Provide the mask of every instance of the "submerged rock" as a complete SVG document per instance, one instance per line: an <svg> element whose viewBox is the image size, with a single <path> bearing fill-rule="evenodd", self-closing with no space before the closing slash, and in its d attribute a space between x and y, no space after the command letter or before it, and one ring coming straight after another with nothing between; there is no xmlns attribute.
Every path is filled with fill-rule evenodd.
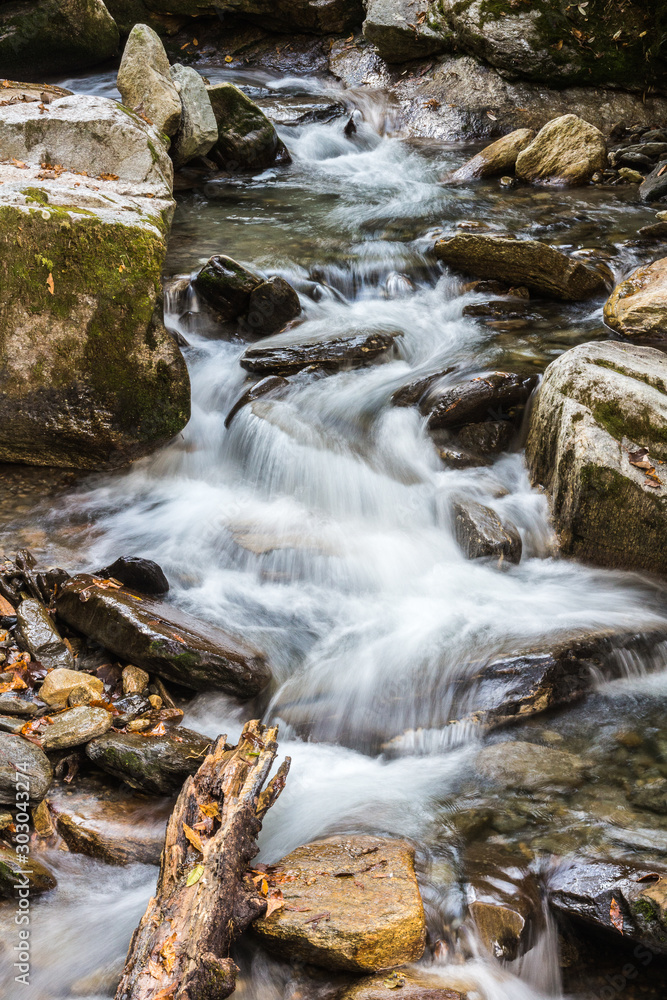
<svg viewBox="0 0 667 1000"><path fill-rule="evenodd" d="M17 884L22 886L27 883L31 895L39 895L54 889L57 884L56 878L50 870L31 855L28 863L25 855L19 854L13 849L0 845L0 897L11 898L17 900Z"/></svg>
<svg viewBox="0 0 667 1000"><path fill-rule="evenodd" d="M532 142L518 156L516 162L516 175L522 180L533 183L575 186L588 183L595 172L604 168L607 162L607 152L605 140L599 129L571 113L554 120L543 127Z"/></svg>
<svg viewBox="0 0 667 1000"><path fill-rule="evenodd" d="M509 284L524 285L537 294L565 301L578 301L604 294L607 289L606 282L596 270L544 243L534 240L515 239L497 235L459 233L455 236L437 241L434 250L437 258L454 269L478 278L495 279Z"/></svg>
<svg viewBox="0 0 667 1000"><path fill-rule="evenodd" d="M391 351L397 337L401 336L401 331L385 331L369 329L334 335L328 339L295 333L282 334L263 341L260 345L249 347L241 358L242 368L257 374L276 374L289 375L313 364L333 371L348 367L354 367L370 362Z"/></svg>
<svg viewBox="0 0 667 1000"><path fill-rule="evenodd" d="M476 770L483 776L500 785L505 785L516 789L537 790L548 787L558 786L568 788L579 787L586 769L583 761L572 753L518 740L498 743L484 747L477 756L475 764Z"/></svg>
<svg viewBox="0 0 667 1000"><path fill-rule="evenodd" d="M286 146L279 137L273 124L256 104L242 90L230 83L220 83L208 87L208 94L218 129L218 139L212 150L212 155L224 170L232 172L240 170L261 171L275 164L286 164L292 161Z"/></svg>
<svg viewBox="0 0 667 1000"><path fill-rule="evenodd" d="M30 805L37 805L45 796L53 780L53 773L51 765L45 753L38 746L18 735L0 733L0 804L15 806L17 790L28 790ZM24 774L28 776L24 783L28 788L18 789L17 774Z"/></svg>
<svg viewBox="0 0 667 1000"><path fill-rule="evenodd" d="M182 110L180 125L173 138L171 153L175 167L181 167L194 158L208 153L218 139L218 128L206 87L202 78L192 67L187 67L177 63L170 68L170 75L180 98Z"/></svg>
<svg viewBox="0 0 667 1000"><path fill-rule="evenodd" d="M420 411L427 416L427 426L430 431L446 428L452 428L483 420L490 415L498 416L498 411L525 405L537 383L537 377L508 372L490 372L450 384L438 385L425 393L420 402Z"/></svg>
<svg viewBox="0 0 667 1000"><path fill-rule="evenodd" d="M80 706L61 713L54 717L52 723L39 732L42 745L48 751L64 749L70 747L83 745L91 740L104 734L112 727L112 715L104 709Z"/></svg>
<svg viewBox="0 0 667 1000"><path fill-rule="evenodd" d="M662 258L648 265L644 265L636 269L614 289L604 308L604 317L606 324L620 334L643 341L667 342L667 258Z"/></svg>
<svg viewBox="0 0 667 1000"><path fill-rule="evenodd" d="M454 510L454 523L456 539L465 556L470 559L486 558L494 560L501 566L506 562L518 564L521 560L522 548L521 538L515 526L508 522L502 521L494 511L488 507L472 501L456 503Z"/></svg>
<svg viewBox="0 0 667 1000"><path fill-rule="evenodd" d="M40 601L31 598L22 601L17 610L17 624L24 641L33 658L47 668L72 668L74 664L72 653L64 643L53 621L46 608Z"/></svg>
<svg viewBox="0 0 667 1000"><path fill-rule="evenodd" d="M423 971L412 968L390 973L382 973L361 978L351 984L340 995L340 1000L395 1000L397 992L403 1000L467 1000L469 981L467 977L457 975L457 971L451 966L445 969Z"/></svg>
<svg viewBox="0 0 667 1000"><path fill-rule="evenodd" d="M186 778L195 773L203 762L211 744L211 740L188 729L179 728L177 734L167 733L162 736L144 736L139 733L108 733L86 744L86 755L96 766L122 780L133 788L154 794L165 795L179 790Z"/></svg>
<svg viewBox="0 0 667 1000"><path fill-rule="evenodd" d="M84 575L75 578L63 587L57 598L57 613L70 625L101 644L121 658L159 676L196 690L218 689L240 697L253 697L270 681L270 671L262 654L247 643L233 637L221 628L205 623L158 600L139 599L125 589L104 589L94 577Z"/></svg>
<svg viewBox="0 0 667 1000"><path fill-rule="evenodd" d="M117 77L117 83L124 105L147 116L159 131L171 136L175 135L180 125L182 110L181 101L170 75L169 60L159 36L147 24L135 24L126 43Z"/></svg>
<svg viewBox="0 0 667 1000"><path fill-rule="evenodd" d="M166 594L169 590L169 584L161 567L154 561L138 557L123 557L118 558L114 562L98 572L97 576L109 577L119 581L127 587L138 590L143 593L159 596Z"/></svg>
<svg viewBox="0 0 667 1000"><path fill-rule="evenodd" d="M543 923L541 895L535 877L526 870L525 860L514 856L498 847L484 844L474 846L467 851L464 862L468 910L483 945L498 960L512 961L531 948L537 931Z"/></svg>
<svg viewBox="0 0 667 1000"><path fill-rule="evenodd" d="M443 183L459 183L471 180L513 173L519 153L529 145L535 136L535 131L531 129L518 129L502 137L483 149L458 169L447 174L443 179Z"/></svg>
<svg viewBox="0 0 667 1000"><path fill-rule="evenodd" d="M101 679L90 674L71 669L59 668L49 672L43 682L39 691L39 696L41 700L51 707L64 707L68 700L70 694L74 689L85 688L93 696L93 700L103 698L104 686Z"/></svg>
<svg viewBox="0 0 667 1000"><path fill-rule="evenodd" d="M550 495L561 551L593 564L621 568L667 573L667 489L659 462L667 459L664 428L667 417L667 358L654 348L611 342L584 344L566 352L548 366L532 411L526 453L531 480L544 486Z"/></svg>
<svg viewBox="0 0 667 1000"><path fill-rule="evenodd" d="M273 395L278 391L289 385L289 381L281 376L268 376L260 380L244 392L234 404L225 418L225 427L229 427L235 415L245 406L255 400L267 395Z"/></svg>
<svg viewBox="0 0 667 1000"><path fill-rule="evenodd" d="M284 872L297 875L280 886L287 905L253 922L253 928L265 946L281 955L329 968L354 972L366 972L392 968L421 958L425 941L424 911L414 871L414 850L406 842L369 836L339 836L313 842L292 852L273 867L278 875Z"/></svg>
<svg viewBox="0 0 667 1000"><path fill-rule="evenodd" d="M377 48L381 57L388 63L398 63L427 56L445 50L448 43L445 35L433 29L428 22L429 5L428 0L390 0L366 0L366 18L363 24L363 33Z"/></svg>

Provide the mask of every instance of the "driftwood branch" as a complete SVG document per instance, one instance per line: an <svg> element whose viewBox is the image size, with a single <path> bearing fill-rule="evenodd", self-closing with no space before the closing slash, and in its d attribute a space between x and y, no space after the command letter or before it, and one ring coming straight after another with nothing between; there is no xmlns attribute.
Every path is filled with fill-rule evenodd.
<svg viewBox="0 0 667 1000"><path fill-rule="evenodd" d="M288 757L263 792L277 749L277 728L266 728L256 721L247 723L237 747L230 749L221 735L193 778L186 779L168 824L156 893L133 935L115 1000L222 1000L235 989L237 968L229 955L231 944L266 907L266 900L259 895L248 873L249 862L258 852L256 841L263 817L283 789L289 766Z"/></svg>

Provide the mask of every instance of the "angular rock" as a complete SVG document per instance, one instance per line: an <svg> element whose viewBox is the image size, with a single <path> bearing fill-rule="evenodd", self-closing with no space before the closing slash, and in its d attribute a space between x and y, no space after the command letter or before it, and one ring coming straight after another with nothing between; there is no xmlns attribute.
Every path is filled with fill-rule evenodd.
<svg viewBox="0 0 667 1000"><path fill-rule="evenodd" d="M166 594L169 590L169 584L165 575L160 566L154 561L137 557L120 557L111 564L98 572L97 576L109 577L119 581L127 587L138 590L142 593L158 596Z"/></svg>
<svg viewBox="0 0 667 1000"><path fill-rule="evenodd" d="M299 873L281 887L287 906L253 922L254 931L265 946L281 955L329 968L360 973L392 968L418 959L424 950L425 924L423 907L414 872L414 851L406 842L368 836L338 836L313 842L294 851L274 866L278 873Z"/></svg>
<svg viewBox="0 0 667 1000"><path fill-rule="evenodd" d="M566 301L578 301L604 294L607 289L603 277L594 269L569 257L553 247L535 240L521 240L492 235L458 233L455 237L437 241L434 250L437 258L458 271L480 278L494 279L511 284L525 285L532 291L545 297Z"/></svg>
<svg viewBox="0 0 667 1000"><path fill-rule="evenodd" d="M640 944L661 955L667 954L667 871L645 869L627 864L620 865L592 859L577 859L563 865L552 874L549 880L549 899L552 906L569 917L573 917L597 928L620 942L622 938Z"/></svg>
<svg viewBox="0 0 667 1000"><path fill-rule="evenodd" d="M19 790L27 790L29 794L29 801L32 806L39 804L46 794L53 780L53 773L51 765L45 753L38 746L18 735L0 734L0 804L16 806L17 773L26 774L28 779L22 784Z"/></svg>
<svg viewBox="0 0 667 1000"><path fill-rule="evenodd" d="M524 861L494 846L484 844L474 846L467 851L464 862L468 909L482 943L495 959L512 961L530 948L536 932L542 925L542 904L540 890L534 877L526 870Z"/></svg>
<svg viewBox="0 0 667 1000"><path fill-rule="evenodd" d="M157 600L138 599L126 589L110 590L99 587L93 577L83 575L72 580L62 588L57 599L58 614L73 627L101 644L121 658L159 676L196 690L218 689L242 697L251 697L259 692L270 680L270 672L262 654L248 644L231 636L221 628L208 624Z"/></svg>
<svg viewBox="0 0 667 1000"><path fill-rule="evenodd" d="M448 46L447 34L436 31L428 24L429 0L419 0L415 3L408 0L366 0L366 18L363 24L363 34L376 46L382 59L389 63L398 63L423 57L446 50Z"/></svg>
<svg viewBox="0 0 667 1000"><path fill-rule="evenodd" d="M159 36L147 24L135 24L126 43L117 77L117 85L124 105L147 116L159 131L170 136L175 135L180 125L182 112L181 100L171 78L168 57Z"/></svg>
<svg viewBox="0 0 667 1000"><path fill-rule="evenodd" d="M442 183L448 184L465 182L471 180L513 173L518 155L531 143L535 136L535 131L531 129L518 129L502 137L486 147L456 170L451 172L444 177Z"/></svg>
<svg viewBox="0 0 667 1000"><path fill-rule="evenodd" d="M262 375L275 374L289 375L311 365L317 365L333 371L368 363L390 352L397 337L401 336L400 331L386 331L369 329L335 335L327 338L288 332L264 340L261 344L247 349L241 359L240 364L246 370Z"/></svg>
<svg viewBox="0 0 667 1000"><path fill-rule="evenodd" d="M586 769L584 762L572 753L518 740L493 744L482 748L476 758L475 767L480 774L497 784L530 791L555 786L570 788L579 786Z"/></svg>
<svg viewBox="0 0 667 1000"><path fill-rule="evenodd" d="M22 729L25 724L25 720L19 717L10 715L4 716L0 715L0 731L11 734L20 735Z"/></svg>
<svg viewBox="0 0 667 1000"><path fill-rule="evenodd" d="M454 505L454 523L456 539L465 556L470 559L485 558L495 560L500 567L506 562L518 564L521 560L522 548L521 538L516 528L511 523L502 521L492 509L472 501L465 501Z"/></svg>
<svg viewBox="0 0 667 1000"><path fill-rule="evenodd" d="M667 258L662 258L648 265L644 265L636 269L614 289L604 308L604 318L607 325L622 335L644 341L667 342Z"/></svg>
<svg viewBox="0 0 667 1000"><path fill-rule="evenodd" d="M508 450L511 444L514 433L514 427L512 423L505 420L465 424L457 433L456 438L457 444L474 453L484 456L495 455Z"/></svg>
<svg viewBox="0 0 667 1000"><path fill-rule="evenodd" d="M225 255L217 255L210 258L194 279L193 284L197 294L202 296L215 310L221 320L228 321L237 319L249 310L251 292L264 282L261 277Z"/></svg>
<svg viewBox="0 0 667 1000"><path fill-rule="evenodd" d="M520 152L516 161L516 176L522 180L533 183L576 186L588 183L595 172L604 168L607 162L606 142L600 130L575 115L569 114L553 120L542 128L530 145Z"/></svg>
<svg viewBox="0 0 667 1000"><path fill-rule="evenodd" d="M163 736L147 737L137 733L108 733L86 745L86 754L96 766L122 780L135 789L159 795L166 795L178 790L188 776L195 774L211 746L211 740L199 734L180 727L177 735L168 733Z"/></svg>
<svg viewBox="0 0 667 1000"><path fill-rule="evenodd" d="M585 344L567 351L548 366L532 411L526 453L531 480L544 486L550 495L561 551L593 564L667 573L667 490L661 464L654 465L652 460L667 460L664 429L667 418L667 358L654 348L611 342Z"/></svg>
<svg viewBox="0 0 667 1000"><path fill-rule="evenodd" d="M171 78L180 97L182 112L180 126L174 135L171 153L175 167L180 167L196 157L207 154L218 139L218 128L206 87L202 78L193 68L177 64L170 68Z"/></svg>
<svg viewBox="0 0 667 1000"><path fill-rule="evenodd" d="M667 159L662 159L641 183L639 190L640 197L643 201L651 203L663 199L667 194L667 165Z"/></svg>
<svg viewBox="0 0 667 1000"><path fill-rule="evenodd" d="M238 14L271 30L290 32L294 30L322 34L345 32L363 22L364 12L361 0L295 0L283 0L277 5L274 0L216 0L215 8L222 11ZM175 12L192 13L192 8L202 6L201 0L151 0L151 6ZM213 12L212 4L208 9Z"/></svg>
<svg viewBox="0 0 667 1000"><path fill-rule="evenodd" d="M67 702L70 694L74 689L82 687L88 690L93 695L93 699L103 698L104 688L103 681L99 678L81 671L59 668L51 671L45 678L39 691L39 698L51 707L63 707Z"/></svg>
<svg viewBox="0 0 667 1000"><path fill-rule="evenodd" d="M251 291L247 315L241 324L244 331L260 337L271 336L281 331L302 312L298 294L286 280L279 276L275 276L257 286Z"/></svg>
<svg viewBox="0 0 667 1000"><path fill-rule="evenodd" d="M24 0L0 3L0 65L4 76L22 76L28 71L38 80L51 75L70 72L100 63L114 55L118 47L119 39L118 28L102 0L50 0L38 4Z"/></svg>
<svg viewBox="0 0 667 1000"><path fill-rule="evenodd" d="M213 157L225 171L232 172L246 170L258 172L276 164L286 164L292 161L289 152L279 137L273 124L256 104L242 90L230 83L220 83L208 87L208 94L218 129L217 141L211 152Z"/></svg>
<svg viewBox="0 0 667 1000"><path fill-rule="evenodd" d="M27 878L30 894L39 895L54 889L57 884L56 878L48 868L32 856L27 865L25 855L19 854L11 848L0 845L0 897L12 898L16 903L17 897L17 883L23 883Z"/></svg>
<svg viewBox="0 0 667 1000"><path fill-rule="evenodd" d="M33 658L47 668L60 668L71 669L74 665L72 653L64 643L53 621L46 608L41 602L34 599L27 599L22 601L17 610L17 622L22 636Z"/></svg>
<svg viewBox="0 0 667 1000"><path fill-rule="evenodd" d="M132 665L127 665L123 670L122 678L123 692L124 697L134 694L142 695L149 683L149 674L139 668Z"/></svg>
<svg viewBox="0 0 667 1000"><path fill-rule="evenodd" d="M492 372L443 386L436 383L432 389L424 394L420 401L420 411L428 416L427 426L430 431L446 428L452 428L482 420L490 415L498 415L499 410L511 410L526 403L537 383L537 377L507 372Z"/></svg>
<svg viewBox="0 0 667 1000"><path fill-rule="evenodd" d="M234 417L242 408L250 403L254 400L267 395L272 395L289 384L288 380L280 376L268 376L260 380L244 392L234 404L225 418L225 428L229 427Z"/></svg>
<svg viewBox="0 0 667 1000"><path fill-rule="evenodd" d="M42 745L46 751L58 750L81 745L104 734L112 727L112 714L101 708L92 708L83 706L70 709L53 717L53 722L40 731L40 737Z"/></svg>

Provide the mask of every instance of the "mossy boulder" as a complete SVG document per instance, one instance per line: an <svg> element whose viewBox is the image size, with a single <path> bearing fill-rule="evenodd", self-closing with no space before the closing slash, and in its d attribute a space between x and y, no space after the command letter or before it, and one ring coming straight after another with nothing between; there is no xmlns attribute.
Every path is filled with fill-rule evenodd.
<svg viewBox="0 0 667 1000"><path fill-rule="evenodd" d="M164 795L178 791L189 775L194 775L204 760L211 744L211 740L196 732L179 727L177 731L169 732L162 736L145 736L139 733L106 733L86 745L86 755L96 766L124 782L135 789L153 794Z"/></svg>
<svg viewBox="0 0 667 1000"><path fill-rule="evenodd" d="M535 136L534 129L518 129L504 136L487 146L456 170L451 172L444 177L442 182L448 184L463 183L472 180L513 173L518 155L531 143Z"/></svg>
<svg viewBox="0 0 667 1000"><path fill-rule="evenodd" d="M176 133L181 123L182 111L181 101L170 75L170 65L165 49L158 35L147 24L135 24L126 43L117 77L117 85L125 105L133 110L139 110L153 122L158 130L172 137Z"/></svg>
<svg viewBox="0 0 667 1000"><path fill-rule="evenodd" d="M532 482L544 486L551 497L554 520L562 551L588 562L604 566L667 573L667 486L660 462L667 460L667 357L654 348L612 342L584 344L564 353L547 368L532 410L526 454Z"/></svg>
<svg viewBox="0 0 667 1000"><path fill-rule="evenodd" d="M0 4L0 66L4 75L32 76L36 81L49 75L93 66L113 56L117 50L119 42L119 30L102 0L42 0L38 4L27 0L11 0Z"/></svg>
<svg viewBox="0 0 667 1000"><path fill-rule="evenodd" d="M617 332L625 336L642 341L667 342L667 258L662 258L652 263L639 267L615 288L604 308L604 318L606 323Z"/></svg>
<svg viewBox="0 0 667 1000"><path fill-rule="evenodd" d="M222 168L229 172L242 171L261 171L275 164L285 164L291 162L289 152L279 137L273 124L253 101L242 90L230 83L221 83L208 87L208 93L218 129L218 139L211 153Z"/></svg>
<svg viewBox="0 0 667 1000"><path fill-rule="evenodd" d="M531 183L575 186L588 183L595 172L603 169L607 161L606 142L600 130L575 114L567 114L551 121L540 130L531 143L519 152L516 161L516 174L520 179Z"/></svg>
<svg viewBox="0 0 667 1000"><path fill-rule="evenodd" d="M450 31L436 31L427 23L430 0L366 0L366 18L363 24L363 33L376 47L382 58L388 63L399 63L444 51L449 47Z"/></svg>

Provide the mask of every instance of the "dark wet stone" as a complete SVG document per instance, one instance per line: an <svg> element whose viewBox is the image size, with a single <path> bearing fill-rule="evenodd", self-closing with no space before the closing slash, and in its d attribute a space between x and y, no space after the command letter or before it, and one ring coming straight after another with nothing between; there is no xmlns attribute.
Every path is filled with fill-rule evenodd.
<svg viewBox="0 0 667 1000"><path fill-rule="evenodd" d="M486 558L496 560L500 566L505 562L518 564L521 560L522 544L518 531L511 523L502 521L492 509L472 501L466 501L455 504L454 511L456 540L468 559Z"/></svg>
<svg viewBox="0 0 667 1000"><path fill-rule="evenodd" d="M540 890L534 875L526 869L525 859L513 856L507 851L494 845L480 844L469 848L464 859L464 874L466 882L469 914L485 947L497 959L512 961L528 950L543 922Z"/></svg>
<svg viewBox="0 0 667 1000"><path fill-rule="evenodd" d="M289 383L287 379L281 376L267 376L256 383L246 390L233 405L225 419L225 427L228 428L236 414L246 405L254 400L267 395L273 395L276 391L286 387Z"/></svg>
<svg viewBox="0 0 667 1000"><path fill-rule="evenodd" d="M617 158L617 162L621 164L643 172L650 171L653 165L653 160L652 158L637 151L623 151Z"/></svg>
<svg viewBox="0 0 667 1000"><path fill-rule="evenodd" d="M210 739L187 729L179 728L176 734L167 733L163 736L147 737L137 733L122 734L108 733L86 745L86 754L95 765L125 782L134 788L155 794L168 794L178 790L188 776L195 773L205 758L211 743Z"/></svg>
<svg viewBox="0 0 667 1000"><path fill-rule="evenodd" d="M646 239L650 239L667 240L667 222L662 221L643 227L639 230L638 235Z"/></svg>
<svg viewBox="0 0 667 1000"><path fill-rule="evenodd" d="M154 561L137 557L121 557L95 575L118 580L127 587L139 590L142 593L160 596L169 592L169 583L161 567Z"/></svg>
<svg viewBox="0 0 667 1000"><path fill-rule="evenodd" d="M0 803L13 806L16 802L17 782L17 771L27 775L26 783L32 805L38 804L45 796L53 780L53 773L51 765L44 751L29 741L18 735L0 734Z"/></svg>
<svg viewBox="0 0 667 1000"><path fill-rule="evenodd" d="M57 884L56 878L49 869L31 855L27 864L25 856L8 847L0 846L0 897L17 899L17 885L27 884L30 894L39 895L54 889Z"/></svg>
<svg viewBox="0 0 667 1000"><path fill-rule="evenodd" d="M444 444L436 444L436 449L443 464L448 468L458 469L459 468L471 468L491 464L488 460L478 454L458 448L450 443Z"/></svg>
<svg viewBox="0 0 667 1000"><path fill-rule="evenodd" d="M508 421L486 421L484 422L467 424L459 430L456 436L457 444L470 451L482 455L495 455L507 450L510 446L514 435L514 426Z"/></svg>
<svg viewBox="0 0 667 1000"><path fill-rule="evenodd" d="M455 371L454 366L443 370L443 371L421 377L410 382L395 391L391 398L392 405L404 407L417 405L428 391L436 385L440 379L444 379L448 375Z"/></svg>
<svg viewBox="0 0 667 1000"><path fill-rule="evenodd" d="M660 200L667 195L667 159L662 159L646 178L639 188L639 194L641 199L646 202L652 202Z"/></svg>
<svg viewBox="0 0 667 1000"><path fill-rule="evenodd" d="M198 294L202 296L208 304L214 308L221 319L225 321L234 320L246 313L249 307L251 292L263 282L262 278L229 257L221 255L217 255L210 258L195 278L193 284Z"/></svg>
<svg viewBox="0 0 667 1000"><path fill-rule="evenodd" d="M635 786L628 794L628 800L635 806L641 809L645 809L663 815L667 815L667 779L663 777L645 784Z"/></svg>
<svg viewBox="0 0 667 1000"><path fill-rule="evenodd" d="M24 641L34 659L49 668L59 668L72 669L74 665L72 654L63 641L53 621L46 608L41 602L31 598L22 601L17 610L17 624Z"/></svg>
<svg viewBox="0 0 667 1000"><path fill-rule="evenodd" d="M58 750L81 745L105 733L112 726L112 715L104 709L81 706L76 708L72 708L53 717L53 723L39 730L39 737L45 750Z"/></svg>
<svg viewBox="0 0 667 1000"><path fill-rule="evenodd" d="M244 641L235 638L219 627L207 624L156 599L138 599L126 589L112 590L98 587L94 578L84 575L72 579L64 588L57 599L58 614L70 625L101 644L122 659L147 671L195 690L217 689L242 697L250 697L258 693L270 680L270 670L262 654Z"/></svg>
<svg viewBox="0 0 667 1000"><path fill-rule="evenodd" d="M130 722L151 709L151 705L147 697L141 694L135 693L127 696L114 703L114 707L118 710L120 714L114 717L114 728L122 728Z"/></svg>
<svg viewBox="0 0 667 1000"><path fill-rule="evenodd" d="M250 295L247 316L241 322L242 331L247 334L263 337L275 334L282 330L302 312L298 295L292 286L280 276L275 276L254 288Z"/></svg>
<svg viewBox="0 0 667 1000"><path fill-rule="evenodd" d="M20 697L11 693L0 695L0 714L8 715L27 716L32 716L37 712L38 708L37 704Z"/></svg>
<svg viewBox="0 0 667 1000"><path fill-rule="evenodd" d="M330 370L335 370L362 365L374 360L390 351L396 338L401 335L399 331L361 330L333 337L329 340L296 335L281 335L247 349L240 362L244 369L260 374L280 374L287 375L312 365L319 365Z"/></svg>
<svg viewBox="0 0 667 1000"><path fill-rule="evenodd" d="M470 304L464 307L462 313L464 316L476 318L489 318L516 319L525 317L528 309L528 303L520 299L515 300L499 300L486 303L476 303Z"/></svg>
<svg viewBox="0 0 667 1000"><path fill-rule="evenodd" d="M431 389L421 400L420 409L428 418L427 425L429 429L449 428L480 421L491 416L497 420L501 412L506 413L515 407L524 405L538 382L537 376L532 376L506 372L491 372L475 377L471 377L443 387Z"/></svg>

